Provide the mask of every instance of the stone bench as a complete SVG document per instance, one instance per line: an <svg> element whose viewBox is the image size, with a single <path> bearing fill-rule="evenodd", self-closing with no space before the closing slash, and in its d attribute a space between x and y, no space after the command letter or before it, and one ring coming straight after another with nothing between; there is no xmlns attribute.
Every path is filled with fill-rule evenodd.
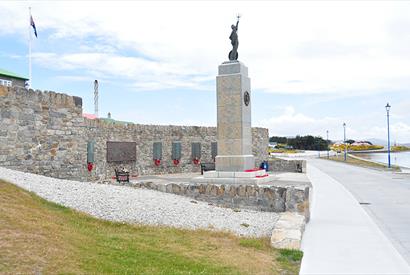
<svg viewBox="0 0 410 275"><path fill-rule="evenodd" d="M215 163L201 163L201 175L203 175L203 172L215 170Z"/></svg>
<svg viewBox="0 0 410 275"><path fill-rule="evenodd" d="M116 181L120 183L121 182L129 182L129 172L117 170L118 169L114 169L115 171L115 173Z"/></svg>

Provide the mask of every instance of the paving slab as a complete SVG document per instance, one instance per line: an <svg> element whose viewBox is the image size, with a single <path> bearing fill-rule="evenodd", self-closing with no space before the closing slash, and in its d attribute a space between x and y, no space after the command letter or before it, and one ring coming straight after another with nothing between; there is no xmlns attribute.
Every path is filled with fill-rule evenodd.
<svg viewBox="0 0 410 275"><path fill-rule="evenodd" d="M410 274L410 267L406 261L357 200L342 184L321 170L321 166L314 162L308 161L307 169L309 178L313 186L311 218L306 228L302 243L302 249L304 253L300 274ZM344 174L350 172L345 170Z"/></svg>

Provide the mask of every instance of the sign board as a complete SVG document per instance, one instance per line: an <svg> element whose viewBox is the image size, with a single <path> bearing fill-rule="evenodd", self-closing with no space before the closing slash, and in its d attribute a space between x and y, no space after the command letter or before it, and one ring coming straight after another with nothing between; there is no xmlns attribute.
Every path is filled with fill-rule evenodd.
<svg viewBox="0 0 410 275"><path fill-rule="evenodd" d="M136 143L134 142L123 142L107 141L107 162L119 162L136 161Z"/></svg>

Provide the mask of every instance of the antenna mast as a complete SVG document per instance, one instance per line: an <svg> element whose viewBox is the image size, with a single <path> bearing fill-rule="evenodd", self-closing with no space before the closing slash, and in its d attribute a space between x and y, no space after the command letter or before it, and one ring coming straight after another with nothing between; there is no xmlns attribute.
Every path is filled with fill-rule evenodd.
<svg viewBox="0 0 410 275"><path fill-rule="evenodd" d="M94 82L94 103L95 111L95 115L98 119L98 96L99 98L98 91L98 82L96 79Z"/></svg>

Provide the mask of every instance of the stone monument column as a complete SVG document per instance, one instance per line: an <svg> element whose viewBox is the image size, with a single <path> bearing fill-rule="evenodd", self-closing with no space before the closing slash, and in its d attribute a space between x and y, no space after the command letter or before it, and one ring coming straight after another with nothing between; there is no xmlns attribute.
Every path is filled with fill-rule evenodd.
<svg viewBox="0 0 410 275"><path fill-rule="evenodd" d="M251 105L251 99L250 80L247 67L242 63L238 61L238 47L239 43L237 34L239 21L239 14L237 24L231 26L232 30L230 37L232 48L229 54L229 61L222 63L218 68L218 76L216 77L217 87L217 136L218 152L215 161L215 171L205 171L202 176L193 178L191 181L196 183L237 184L258 184L270 182L274 179L274 176L268 175L264 169L255 169L255 159L252 153Z"/></svg>
<svg viewBox="0 0 410 275"><path fill-rule="evenodd" d="M222 63L218 68L217 85L217 130L218 154L216 157L216 171L242 172L242 171L255 168L255 160L252 154L251 112L251 101L250 80L247 67L242 63L236 60Z"/></svg>

